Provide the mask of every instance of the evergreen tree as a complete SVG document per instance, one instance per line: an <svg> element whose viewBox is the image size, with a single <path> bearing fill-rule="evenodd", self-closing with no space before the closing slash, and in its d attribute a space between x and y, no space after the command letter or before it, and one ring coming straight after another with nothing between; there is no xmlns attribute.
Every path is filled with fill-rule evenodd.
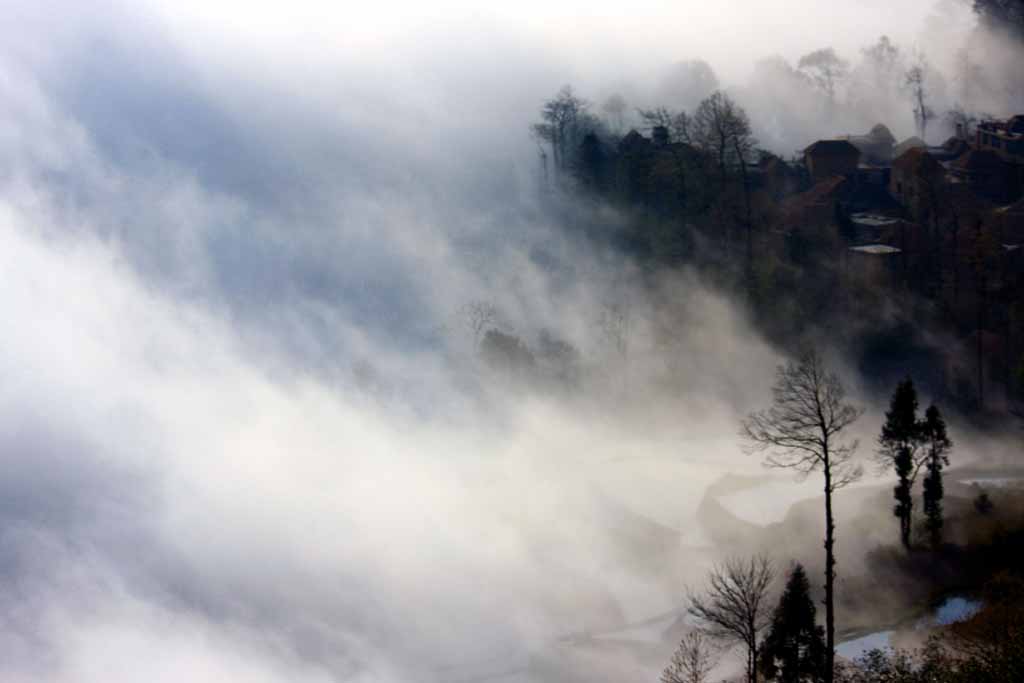
<svg viewBox="0 0 1024 683"><path fill-rule="evenodd" d="M894 467L899 483L893 488L895 502L893 512L900 522L900 539L904 547L909 550L911 546L911 534L913 505L911 476L913 465L909 448L904 446L897 449L894 461Z"/></svg>
<svg viewBox="0 0 1024 683"><path fill-rule="evenodd" d="M796 564L789 577L785 589L775 610L769 632L762 646L760 668L767 679L788 683L818 682L822 680L825 663L824 629L816 624L815 607L809 593L809 582L801 564Z"/></svg>
<svg viewBox="0 0 1024 683"><path fill-rule="evenodd" d="M944 492L942 478L942 469L949 464L948 453L952 446L952 442L948 437L945 423L938 408L933 405L927 409L922 429L922 433L927 445L927 474L923 483L923 502L930 542L933 548L938 548L942 541L943 516L942 503Z"/></svg>
<svg viewBox="0 0 1024 683"><path fill-rule="evenodd" d="M886 467L893 466L897 474L898 482L894 490L895 505L894 514L900 521L900 538L905 548L910 549L913 505L912 490L915 478L925 459L921 454L922 436L921 425L917 417L918 400L912 380L908 377L898 385L892 397L879 438L879 461Z"/></svg>

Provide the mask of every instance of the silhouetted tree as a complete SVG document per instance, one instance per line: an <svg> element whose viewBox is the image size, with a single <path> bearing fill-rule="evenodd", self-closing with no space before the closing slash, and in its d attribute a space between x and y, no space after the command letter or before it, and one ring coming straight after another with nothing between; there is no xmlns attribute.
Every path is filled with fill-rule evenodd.
<svg viewBox="0 0 1024 683"><path fill-rule="evenodd" d="M600 311L597 321L597 326L602 342L613 350L624 363L627 359L629 350L631 319L628 300L609 300L605 302Z"/></svg>
<svg viewBox="0 0 1024 683"><path fill-rule="evenodd" d="M877 459L882 468L894 467L898 482L894 489L895 504L893 513L900 520L900 539L905 548L909 549L911 545L912 517L913 504L912 491L917 474L927 459L927 452L921 450L923 442L921 425L917 415L918 403L916 390L911 379L907 377L897 385L890 402L890 406L878 440Z"/></svg>
<svg viewBox="0 0 1024 683"><path fill-rule="evenodd" d="M752 136L749 119L745 111L735 101L722 91L717 91L700 103L693 117L692 126L692 137L695 144L715 160L719 170L720 177L724 178L730 168L737 168L747 162L757 142Z"/></svg>
<svg viewBox="0 0 1024 683"><path fill-rule="evenodd" d="M693 117L692 126L693 139L697 147L703 150L717 164L719 191L724 199L724 191L731 171L735 169L738 173L742 188L743 210L740 219L746 239L745 273L749 285L752 278L753 264L753 224L751 190L748 174L748 164L757 143L752 134L749 119L744 109L722 91L717 91L701 102Z"/></svg>
<svg viewBox="0 0 1024 683"><path fill-rule="evenodd" d="M567 387L572 385L578 380L580 355L579 351L571 344L566 341L555 336L549 330L542 330L539 334L536 353L536 358L538 365L550 378Z"/></svg>
<svg viewBox="0 0 1024 683"><path fill-rule="evenodd" d="M814 84L824 94L831 109L835 104L838 85L849 75L849 63L838 56L832 47L816 50L801 57L798 63L798 68L808 74Z"/></svg>
<svg viewBox="0 0 1024 683"><path fill-rule="evenodd" d="M496 307L493 303L482 300L475 300L466 304L459 309L458 314L466 328L472 335L474 347L478 347L486 331L496 326L498 321L498 312Z"/></svg>
<svg viewBox="0 0 1024 683"><path fill-rule="evenodd" d="M714 91L719 87L719 81L708 63L699 59L679 61L671 67L661 86L661 94L665 101L678 106L691 107Z"/></svg>
<svg viewBox="0 0 1024 683"><path fill-rule="evenodd" d="M628 107L626 100L619 94L615 93L608 97L602 105L602 110L608 117L611 129L617 134L621 134L624 128L625 122L625 113Z"/></svg>
<svg viewBox="0 0 1024 683"><path fill-rule="evenodd" d="M963 136L969 139L973 134L974 127L978 121L977 117L973 114L961 104L957 103L950 109L946 112L946 119L949 125L956 131L962 131Z"/></svg>
<svg viewBox="0 0 1024 683"><path fill-rule="evenodd" d="M692 130L692 118L684 111L675 112L664 107L659 107L648 110L637 110L640 116L648 127L653 131L656 127L664 127L668 133L668 142L673 143L680 142L693 145Z"/></svg>
<svg viewBox="0 0 1024 683"><path fill-rule="evenodd" d="M912 542L912 512L913 504L911 476L913 468L913 462L909 449L901 448L895 451L893 462L898 482L894 489L894 497L896 501L893 513L900 521L900 540L904 547L909 550Z"/></svg>
<svg viewBox="0 0 1024 683"><path fill-rule="evenodd" d="M541 117L543 121L532 126L532 131L537 138L550 144L556 171L565 171L571 162L572 153L578 145L583 134L587 132L582 124L589 121L586 115L590 103L576 96L571 86L565 85L554 98L544 103L541 110Z"/></svg>
<svg viewBox="0 0 1024 683"><path fill-rule="evenodd" d="M946 425L938 408L933 405L927 409L922 427L922 434L927 450L927 473L923 483L923 502L926 519L926 526L932 548L937 550L942 541L943 518L942 501L944 494L942 475L942 469L949 464L948 454L952 446L952 441L948 438Z"/></svg>
<svg viewBox="0 0 1024 683"><path fill-rule="evenodd" d="M886 84L900 62L900 50L886 35L882 35L876 43L869 47L861 50L865 60L876 73L876 84L881 85Z"/></svg>
<svg viewBox="0 0 1024 683"><path fill-rule="evenodd" d="M978 407L984 411L986 393L985 370L987 362L991 359L986 358L984 340L988 322L991 291L990 286L994 274L998 273L999 255L1000 247L992 230L987 229L982 220L976 220L975 225L973 242L968 260L972 271L976 300L975 308L976 320L975 354L976 362Z"/></svg>
<svg viewBox="0 0 1024 683"><path fill-rule="evenodd" d="M685 111L673 111L663 107L653 109L637 111L639 115L651 132L656 150L661 156L648 170L652 191L662 190L663 194L661 201L672 198L679 213L679 218L683 220L689 202L687 181L703 169L698 156L694 152L694 142L692 136L693 121Z"/></svg>
<svg viewBox="0 0 1024 683"><path fill-rule="evenodd" d="M993 511L995 506L987 492L982 492L974 499L973 504L977 513L983 516L989 516Z"/></svg>
<svg viewBox="0 0 1024 683"><path fill-rule="evenodd" d="M827 370L820 356L814 350L802 354L799 359L778 368L773 391L773 402L769 408L751 414L743 423L741 432L748 442L747 452L767 451L766 464L770 467L794 469L803 476L819 471L823 473L825 501L825 591L826 625L825 680L830 683L834 680L835 633L835 523L831 498L836 491L860 478L863 469L853 461L857 445L856 441L846 442L842 440L846 429L861 416L862 410L846 402L845 390L837 375Z"/></svg>
<svg viewBox="0 0 1024 683"><path fill-rule="evenodd" d="M661 675L661 683L706 683L711 672L717 664L716 649L711 641L699 631L691 631L682 638L668 665Z"/></svg>
<svg viewBox="0 0 1024 683"><path fill-rule="evenodd" d="M535 364L535 360L533 354L517 336L491 329L486 332L480 345L480 353L485 362L494 369L520 377L532 371Z"/></svg>
<svg viewBox="0 0 1024 683"><path fill-rule="evenodd" d="M884 107L895 98L903 83L904 72L902 51L884 34L876 42L861 50L862 60L851 73L851 87L856 89L851 92L853 102L866 114L865 108L871 111L875 119L884 116L888 113ZM879 104L882 108L874 109Z"/></svg>
<svg viewBox="0 0 1024 683"><path fill-rule="evenodd" d="M577 156L573 165L574 174L582 187L589 191L596 193L602 193L606 187L607 171L607 156L600 140L596 134L591 131L584 135L579 147Z"/></svg>
<svg viewBox="0 0 1024 683"><path fill-rule="evenodd" d="M816 609L810 596L808 579L802 565L796 564L790 575L783 593L773 615L770 630L761 646L760 667L767 679L788 683L817 682L823 679L825 655L824 629L816 624Z"/></svg>
<svg viewBox="0 0 1024 683"><path fill-rule="evenodd" d="M935 117L935 112L927 103L928 95L927 82L928 68L923 55L919 54L915 56L915 61L905 74L905 84L913 105L913 113L919 136L926 141L926 134L929 121Z"/></svg>
<svg viewBox="0 0 1024 683"><path fill-rule="evenodd" d="M702 629L712 637L739 641L745 645L747 650L747 683L756 683L759 637L770 621L769 609L766 604L768 592L775 575L771 561L761 555L744 560L734 558L714 567L709 576L709 586L705 595L691 595L690 614L699 620Z"/></svg>

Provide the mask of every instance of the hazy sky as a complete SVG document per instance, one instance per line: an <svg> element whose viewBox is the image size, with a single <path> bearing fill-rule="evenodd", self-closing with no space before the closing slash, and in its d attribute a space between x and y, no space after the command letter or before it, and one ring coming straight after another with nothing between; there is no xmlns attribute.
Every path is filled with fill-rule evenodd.
<svg viewBox="0 0 1024 683"><path fill-rule="evenodd" d="M791 59L826 44L851 53L885 33L900 44L912 44L923 35L928 17L967 5L957 0L908 0L897 3L873 0L839 3L803 0L701 2L696 0L617 2L580 1L495 3L481 7L480 3L444 1L428 3L386 1L353 5L305 0L287 5L230 1L211 7L202 2L153 3L160 16L190 32L200 27L212 37L280 46L295 57L311 51L334 52L371 63L388 59L388 53L414 53L425 41L432 48L445 49L444 40L472 41L474 30L505 32L541 52L552 52L587 79L587 71L613 69L625 60L631 67L701 55L726 77L742 77L756 57L779 54Z"/></svg>

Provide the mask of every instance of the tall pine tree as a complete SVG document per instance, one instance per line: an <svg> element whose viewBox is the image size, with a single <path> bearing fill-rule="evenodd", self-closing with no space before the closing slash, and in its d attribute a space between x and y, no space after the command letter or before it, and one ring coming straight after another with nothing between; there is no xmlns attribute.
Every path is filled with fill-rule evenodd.
<svg viewBox="0 0 1024 683"><path fill-rule="evenodd" d="M912 488L918 472L924 461L921 451L922 440L921 427L917 417L918 401L912 380L908 377L898 385L892 397L879 438L878 460L885 467L892 466L897 474L898 482L894 490L895 505L893 514L900 520L900 539L905 548L909 549L911 544L912 515L913 507Z"/></svg>
<svg viewBox="0 0 1024 683"><path fill-rule="evenodd" d="M825 660L824 629L816 624L815 607L809 593L809 582L801 564L796 564L789 577L784 591L774 612L770 630L763 644L759 662L760 668L766 679L789 683L817 682L824 680Z"/></svg>
<svg viewBox="0 0 1024 683"><path fill-rule="evenodd" d="M933 405L927 409L922 428L922 434L927 450L927 473L923 483L923 501L926 518L926 526L932 548L936 549L942 544L942 531L944 523L942 505L944 490L942 479L942 468L949 465L948 453L952 447L952 442L948 437L945 423L938 408Z"/></svg>

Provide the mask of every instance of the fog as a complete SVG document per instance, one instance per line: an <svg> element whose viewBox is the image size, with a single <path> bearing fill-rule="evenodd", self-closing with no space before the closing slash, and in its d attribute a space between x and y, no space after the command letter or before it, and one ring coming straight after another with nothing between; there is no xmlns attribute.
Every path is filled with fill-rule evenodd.
<svg viewBox="0 0 1024 683"><path fill-rule="evenodd" d="M333 681L610 680L657 678L666 651L575 647L567 636L607 632L682 608L684 592L720 554L697 520L705 490L725 474L763 477L759 461L738 449L738 419L767 401L774 367L787 355L760 338L740 307L689 271L653 280L630 262L566 229L564 217L613 227L621 217L596 208L580 214L543 198L529 125L542 101L568 81L593 98L634 82L638 106L654 99L662 76L677 60L704 58L726 88L749 93L756 60L778 54L789 60L828 44L852 55L885 32L902 45L919 41L936 11L931 2L827 4L800 0L765 3L523 3L497 10L459 2L341 8L332 3L8 2L0 37L0 300L7 320L0 362L0 572L0 677L7 681ZM500 325L533 345L545 332L576 347L583 379L577 389L531 383L491 369L480 360L463 311L474 302L492 302ZM867 443L878 425L874 403L860 426ZM802 143L787 129L771 141L787 151ZM855 398L873 400L848 373ZM629 322L609 330L609 311ZM812 480L795 498L815 495Z"/></svg>

